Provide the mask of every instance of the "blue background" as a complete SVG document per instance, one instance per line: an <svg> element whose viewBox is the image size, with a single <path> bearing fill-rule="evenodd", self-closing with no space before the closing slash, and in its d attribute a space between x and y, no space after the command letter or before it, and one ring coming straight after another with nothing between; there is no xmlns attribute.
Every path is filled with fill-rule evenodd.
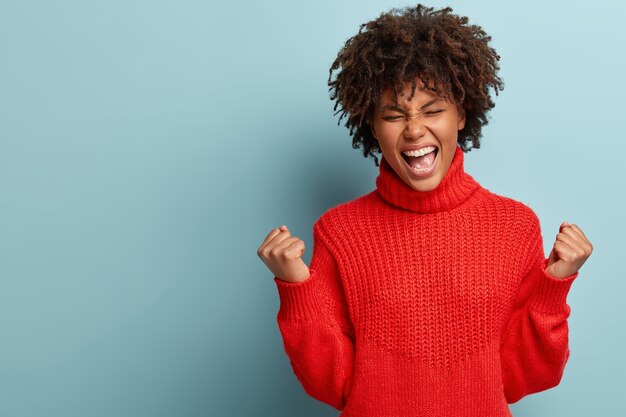
<svg viewBox="0 0 626 417"><path fill-rule="evenodd" d="M337 125L327 87L328 69L344 42L358 31L358 26L390 8L410 4L385 1L252 2L150 1L1 1L0 12L0 416L336 416L340 412L306 395L291 370L275 320L280 301L271 274L255 253L270 229L285 224L307 243L306 263L310 261L313 223L328 208L373 190L378 169L352 145L346 128ZM621 1L429 2L435 7L449 6L486 30L499 54L505 86L484 130L481 148L466 154L466 170L486 188L529 204L541 219L546 253L550 251L561 220L578 224L595 247L569 294L571 356L560 386L528 397L511 406L514 416L612 416L621 413L626 369L623 353L626 228L621 221L625 207L624 56L626 5Z"/></svg>

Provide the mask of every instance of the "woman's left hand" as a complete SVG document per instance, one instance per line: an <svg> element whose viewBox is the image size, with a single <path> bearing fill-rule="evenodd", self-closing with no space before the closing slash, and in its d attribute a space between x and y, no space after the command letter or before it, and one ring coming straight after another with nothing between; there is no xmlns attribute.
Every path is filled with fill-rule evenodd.
<svg viewBox="0 0 626 417"><path fill-rule="evenodd" d="M564 278L569 276L578 271L592 253L593 247L580 228L576 225L563 222L560 227L560 231L556 236L556 240L549 257L546 268L546 272L550 275L556 278Z"/></svg>

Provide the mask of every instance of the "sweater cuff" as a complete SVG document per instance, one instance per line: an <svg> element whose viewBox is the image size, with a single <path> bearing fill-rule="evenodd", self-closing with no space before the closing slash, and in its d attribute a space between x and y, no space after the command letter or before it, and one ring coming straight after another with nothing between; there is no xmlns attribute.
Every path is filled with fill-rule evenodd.
<svg viewBox="0 0 626 417"><path fill-rule="evenodd" d="M315 269L309 268L310 276L305 280L301 282L289 282L274 276L274 280L277 286L280 301L280 305L277 317L278 319L287 320L312 321L323 315L324 303L320 296L320 292L318 288L318 278Z"/></svg>
<svg viewBox="0 0 626 417"><path fill-rule="evenodd" d="M545 258L540 264L539 279L537 287L533 294L533 299L531 303L530 308L536 311L551 313L558 313L562 312L569 313L569 308L566 303L566 298L572 284L575 279L578 275L578 271L567 277L559 278L553 276L546 272L548 258Z"/></svg>

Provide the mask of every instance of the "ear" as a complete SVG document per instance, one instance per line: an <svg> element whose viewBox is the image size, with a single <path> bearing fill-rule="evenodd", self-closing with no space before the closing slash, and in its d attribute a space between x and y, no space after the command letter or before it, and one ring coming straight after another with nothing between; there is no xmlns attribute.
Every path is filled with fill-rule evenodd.
<svg viewBox="0 0 626 417"><path fill-rule="evenodd" d="M457 129L460 130L462 130L465 126L466 118L466 114L465 109L461 107L459 110L458 125Z"/></svg>

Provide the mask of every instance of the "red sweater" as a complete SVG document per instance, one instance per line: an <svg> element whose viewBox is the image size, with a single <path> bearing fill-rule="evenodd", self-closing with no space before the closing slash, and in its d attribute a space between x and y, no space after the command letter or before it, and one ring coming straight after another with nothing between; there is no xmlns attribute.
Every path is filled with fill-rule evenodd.
<svg viewBox="0 0 626 417"><path fill-rule="evenodd" d="M280 298L277 321L293 371L309 395L342 411L340 417L511 417L507 403L513 403L525 396L559 385L569 354L567 320L571 310L565 299L576 274L560 279L547 274L539 219L531 208L520 202L488 191L463 170L463 151L457 146L452 165L436 189L424 193L412 189L401 180L382 156L375 191L329 209L314 224L310 278L296 284L274 277Z"/></svg>

